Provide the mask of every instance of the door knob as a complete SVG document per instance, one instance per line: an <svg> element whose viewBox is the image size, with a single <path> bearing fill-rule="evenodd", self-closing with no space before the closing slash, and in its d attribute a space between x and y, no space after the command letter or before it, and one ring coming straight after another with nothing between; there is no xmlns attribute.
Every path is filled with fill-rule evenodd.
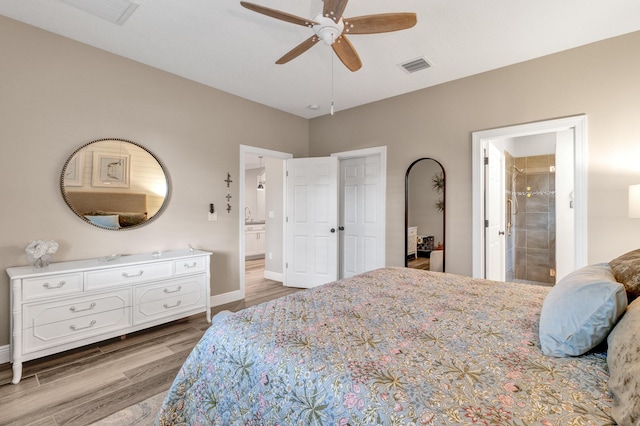
<svg viewBox="0 0 640 426"><path fill-rule="evenodd" d="M338 229L341 231L344 231L344 226L340 226Z"/></svg>
<svg viewBox="0 0 640 426"><path fill-rule="evenodd" d="M336 232L335 228L331 228L330 231L331 233L335 233Z"/></svg>
<svg viewBox="0 0 640 426"><path fill-rule="evenodd" d="M505 235L505 232L503 231L499 231L499 235Z"/></svg>

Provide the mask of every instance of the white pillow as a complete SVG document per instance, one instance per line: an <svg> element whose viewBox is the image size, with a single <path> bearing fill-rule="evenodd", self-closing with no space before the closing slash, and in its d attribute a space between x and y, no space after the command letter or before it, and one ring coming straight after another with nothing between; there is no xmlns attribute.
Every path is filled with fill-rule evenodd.
<svg viewBox="0 0 640 426"><path fill-rule="evenodd" d="M542 308L539 329L540 344L545 355L559 357L582 355L603 341L627 307L627 298L624 286L616 281L608 264L603 263L584 267L567 275L557 283L544 300Z"/></svg>

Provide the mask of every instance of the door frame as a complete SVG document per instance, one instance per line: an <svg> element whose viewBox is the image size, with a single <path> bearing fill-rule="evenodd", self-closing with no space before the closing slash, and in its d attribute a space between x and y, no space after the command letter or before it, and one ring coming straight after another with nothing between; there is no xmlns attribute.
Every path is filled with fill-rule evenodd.
<svg viewBox="0 0 640 426"><path fill-rule="evenodd" d="M294 157L289 153L283 152L251 146L241 144L239 153L240 161L240 170L238 179L239 191L238 209L239 229L239 284L240 288L238 293L234 295L232 300L227 300L229 302L245 298L245 219L244 221L245 201L246 176L245 167L245 158L247 153L249 153L285 160ZM283 198L283 212L286 207L286 181L283 175L283 194L285 194ZM283 226L283 250L286 250L284 239L285 239L285 230ZM282 269L284 278L284 268L285 258L283 252L283 262ZM287 172L283 166L283 174Z"/></svg>
<svg viewBox="0 0 640 426"><path fill-rule="evenodd" d="M570 129L574 129L574 178L575 238L575 252L574 256L576 269L586 265L588 253L587 246L587 115L578 115L570 117L562 118L473 132L472 137L472 273L474 278L485 278L485 238L484 234L485 206L484 194L485 187L484 146L492 140L525 136L546 133L554 133Z"/></svg>
<svg viewBox="0 0 640 426"><path fill-rule="evenodd" d="M245 154L250 152L260 155L278 158L285 160L294 156L290 153L282 152L258 147L240 144L239 155L239 175L238 179L239 191L238 210L239 228L238 232L239 250L239 290L217 296L216 301L218 305L239 300L245 298L245 248L244 233L245 229L244 222L245 194ZM386 207L387 163L387 146L375 147L334 153L330 155L338 157L338 160L357 157L364 157L374 155L380 155L381 165L381 179L380 194ZM381 232L385 248L382 261L386 266L386 208L380 213L383 214ZM283 277L286 276L285 270L286 264L286 223L283 227ZM283 180L284 189L283 208L286 212L286 176ZM286 174L286 168L283 168L283 173Z"/></svg>

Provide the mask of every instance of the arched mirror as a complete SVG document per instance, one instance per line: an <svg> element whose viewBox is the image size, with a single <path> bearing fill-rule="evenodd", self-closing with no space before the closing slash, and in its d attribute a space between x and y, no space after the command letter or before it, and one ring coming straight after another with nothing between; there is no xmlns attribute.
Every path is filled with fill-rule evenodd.
<svg viewBox="0 0 640 426"><path fill-rule="evenodd" d="M446 182L445 170L439 161L430 158L420 158L412 163L407 170L405 178L405 266L413 268L444 272L445 266L444 246L445 242Z"/></svg>
<svg viewBox="0 0 640 426"><path fill-rule="evenodd" d="M149 151L136 143L120 139L101 139L84 144L72 154L64 165L60 180L61 190L65 201L74 213L88 224L110 230L124 230L133 229L149 223L161 213L168 203L170 188L168 174L159 160Z"/></svg>

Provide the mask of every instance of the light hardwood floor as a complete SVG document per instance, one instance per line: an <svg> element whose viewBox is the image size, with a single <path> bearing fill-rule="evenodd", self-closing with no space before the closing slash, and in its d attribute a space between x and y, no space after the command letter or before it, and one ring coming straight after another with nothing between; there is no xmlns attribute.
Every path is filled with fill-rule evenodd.
<svg viewBox="0 0 640 426"><path fill-rule="evenodd" d="M11 384L12 373L11 364L0 365L0 425L87 425L168 389L183 362L208 327L205 316L201 314L179 321L128 335L124 340L117 338L25 363L22 381L16 385ZM246 261L245 289L246 299L213 308L212 314L225 310L237 311L299 290L285 287L280 283L262 278L264 259Z"/></svg>

